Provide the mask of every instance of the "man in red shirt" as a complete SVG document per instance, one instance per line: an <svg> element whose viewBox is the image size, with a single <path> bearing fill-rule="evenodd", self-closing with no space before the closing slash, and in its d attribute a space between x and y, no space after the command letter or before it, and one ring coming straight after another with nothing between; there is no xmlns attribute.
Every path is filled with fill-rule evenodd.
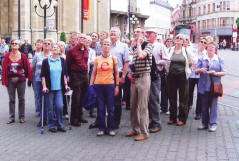
<svg viewBox="0 0 239 161"><path fill-rule="evenodd" d="M86 35L82 34L80 34L78 38L78 43L75 47L71 48L66 56L67 68L68 74L69 76L70 86L73 91L72 97L71 114L71 119L70 121L72 126L80 126L82 122L83 123L87 123L87 119L86 121L83 117L82 101L86 92L88 84L88 55L88 51L84 44L86 37Z"/></svg>

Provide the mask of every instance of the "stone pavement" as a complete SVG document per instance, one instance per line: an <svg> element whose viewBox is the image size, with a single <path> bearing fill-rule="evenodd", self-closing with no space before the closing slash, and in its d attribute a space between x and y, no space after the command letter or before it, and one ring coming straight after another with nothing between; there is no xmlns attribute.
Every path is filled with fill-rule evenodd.
<svg viewBox="0 0 239 161"><path fill-rule="evenodd" d="M194 109L190 111L190 115L186 126L182 127L170 126L165 123L168 121L168 116L162 114L162 122L163 128L161 132L156 134L152 134L148 141L142 142L136 142L131 139L124 136L130 128L129 117L129 111L123 110L123 121L120 129L115 137L106 136L100 137L96 137L97 129L89 130L88 127L89 123L78 128L74 128L66 133L59 133L53 134L46 131L42 136L39 130L36 126L38 119L34 115L33 93L31 88L28 88L26 94L26 124L15 123L14 125L6 125L8 118L8 99L6 89L0 86L0 103L1 107L0 114L0 161L224 161L239 161L239 105L238 107L239 99L234 98L235 103L233 107L224 106L220 106L219 124L217 132L213 133L205 131L198 131L197 128L201 122L193 120ZM224 87L231 87L229 77L225 77ZM229 105L229 95L219 101ZM225 60L227 63L236 65L236 59ZM229 93L233 93L235 91L225 90ZM239 77L232 80L239 81ZM238 58L234 52L232 55ZM223 56L228 53L223 52ZM239 71L237 68L234 72ZM90 122L94 122L91 118ZM229 88L232 90L236 88Z"/></svg>

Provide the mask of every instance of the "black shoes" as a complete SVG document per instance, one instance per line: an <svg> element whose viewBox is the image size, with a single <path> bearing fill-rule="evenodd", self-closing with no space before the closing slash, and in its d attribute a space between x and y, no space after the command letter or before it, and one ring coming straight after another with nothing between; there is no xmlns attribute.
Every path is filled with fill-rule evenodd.
<svg viewBox="0 0 239 161"><path fill-rule="evenodd" d="M91 124L90 123L89 129L98 128L99 127L97 123L95 122Z"/></svg>
<svg viewBox="0 0 239 161"><path fill-rule="evenodd" d="M83 119L80 120L81 123L88 123L88 121L83 118Z"/></svg>
<svg viewBox="0 0 239 161"><path fill-rule="evenodd" d="M149 132L152 133L156 133L162 130L161 129L160 127L153 127L149 129Z"/></svg>
<svg viewBox="0 0 239 161"><path fill-rule="evenodd" d="M49 131L53 133L56 133L57 131L62 132L66 132L67 130L63 127L60 127L56 128L49 128Z"/></svg>
<svg viewBox="0 0 239 161"><path fill-rule="evenodd" d="M14 119L11 119L6 123L9 124L15 123L15 120Z"/></svg>
<svg viewBox="0 0 239 161"><path fill-rule="evenodd" d="M193 118L196 120L200 120L201 118L201 116L197 115Z"/></svg>
<svg viewBox="0 0 239 161"><path fill-rule="evenodd" d="M63 127L59 128L57 128L57 131L62 132L66 132L67 130Z"/></svg>
<svg viewBox="0 0 239 161"><path fill-rule="evenodd" d="M49 131L53 133L56 133L57 131L57 129L55 128L50 128Z"/></svg>

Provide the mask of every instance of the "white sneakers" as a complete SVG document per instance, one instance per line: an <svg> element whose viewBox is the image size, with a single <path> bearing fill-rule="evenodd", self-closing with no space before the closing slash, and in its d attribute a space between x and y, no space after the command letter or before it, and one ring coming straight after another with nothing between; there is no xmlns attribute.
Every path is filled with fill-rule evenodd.
<svg viewBox="0 0 239 161"><path fill-rule="evenodd" d="M209 132L215 132L217 128L217 125L213 124L215 125L211 125L209 128Z"/></svg>
<svg viewBox="0 0 239 161"><path fill-rule="evenodd" d="M105 134L104 131L98 131L97 136L103 136Z"/></svg>
<svg viewBox="0 0 239 161"><path fill-rule="evenodd" d="M101 136L105 135L105 132L100 130L99 132L98 130L97 136ZM111 136L115 136L116 134L116 132L112 130L111 131L110 130L108 134Z"/></svg>

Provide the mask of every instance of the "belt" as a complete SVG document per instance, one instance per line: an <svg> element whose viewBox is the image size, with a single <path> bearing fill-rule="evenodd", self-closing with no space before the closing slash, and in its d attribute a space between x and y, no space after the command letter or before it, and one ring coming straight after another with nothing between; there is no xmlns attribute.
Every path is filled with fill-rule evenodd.
<svg viewBox="0 0 239 161"><path fill-rule="evenodd" d="M141 78L145 76L149 76L151 74L149 73L144 73L140 74L133 74L133 78Z"/></svg>

